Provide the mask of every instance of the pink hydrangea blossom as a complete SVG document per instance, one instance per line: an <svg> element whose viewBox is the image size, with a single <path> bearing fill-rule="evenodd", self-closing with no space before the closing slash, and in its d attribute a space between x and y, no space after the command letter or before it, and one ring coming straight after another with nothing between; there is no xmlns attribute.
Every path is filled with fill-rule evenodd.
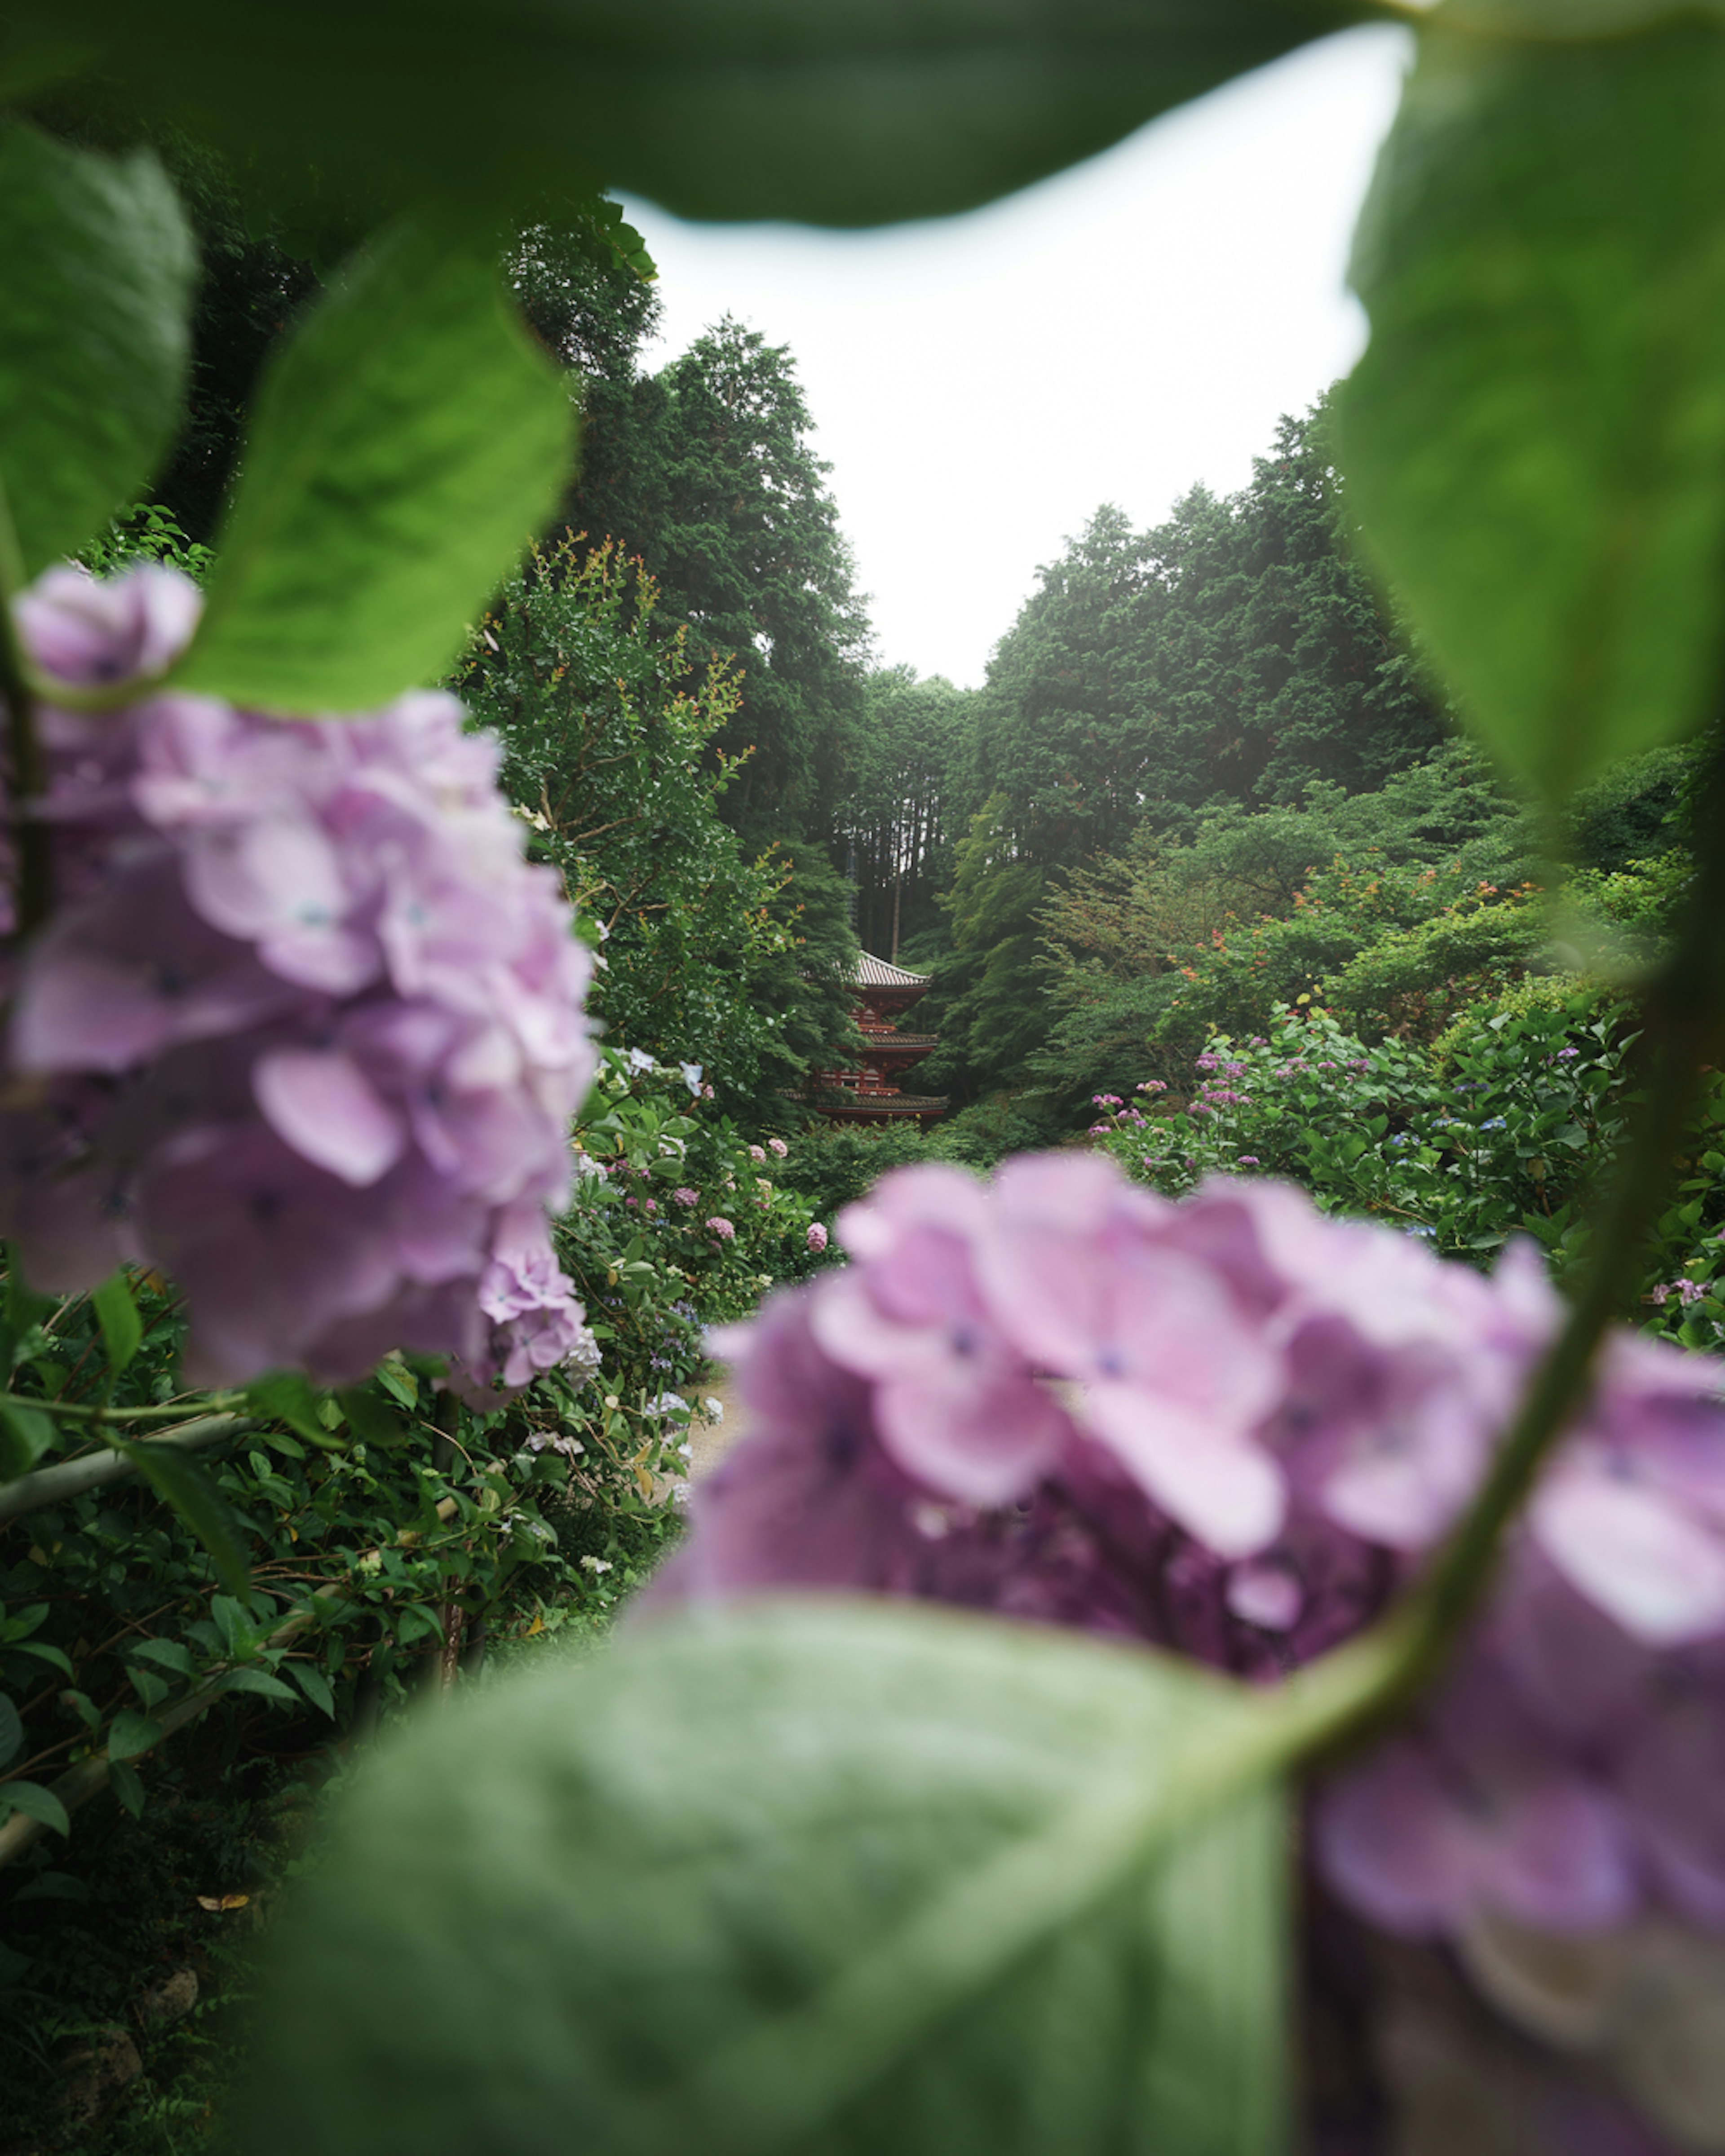
<svg viewBox="0 0 1725 2156"><path fill-rule="evenodd" d="M188 1375L223 1383L291 1363L329 1383L354 1377L392 1346L454 1354L477 1374L542 1367L547 1342L585 1338L567 1284L534 1244L532 1301L498 1317L530 1219L563 1202L571 1173L567 1127L595 1066L582 1001L592 965L552 872L524 861L519 826L495 788L495 751L446 696L418 692L355 720L285 721L145 683L134 702L96 717L47 705L38 714L48 785L36 811L49 827L53 914L9 970L8 1103L0 1113L0 1231L17 1239L31 1277L54 1291L90 1286L123 1259L158 1266L182 1286L190 1320ZM153 567L102 583L76 570L52 571L18 603L18 624L37 667L52 680L109 686L166 668L192 633L201 599L187 579ZM534 1343L500 1349L498 1328L526 1325Z"/></svg>
<svg viewBox="0 0 1725 2156"><path fill-rule="evenodd" d="M687 1187L677 1187L671 1194L674 1202L686 1209L692 1209L699 1204L699 1193Z"/></svg>
<svg viewBox="0 0 1725 2156"><path fill-rule="evenodd" d="M767 1144L768 1150L781 1159L787 1158L789 1151L788 1144L783 1138L776 1137L768 1138Z"/></svg>
<svg viewBox="0 0 1725 2156"><path fill-rule="evenodd" d="M729 1219L723 1216L711 1216L706 1221L705 1227L721 1241L727 1241L733 1239L736 1232L734 1224Z"/></svg>
<svg viewBox="0 0 1725 2156"><path fill-rule="evenodd" d="M1489 1279L1393 1230L1323 1217L1301 1193L1266 1178L1214 1179L1178 1204L1131 1185L1094 1154L1013 1160L986 1186L945 1165L895 1171L839 1220L850 1264L769 1305L723 1340L755 1431L696 1497L694 1536L661 1577L656 1599L819 1584L917 1594L1153 1641L1258 1680L1274 1679L1359 1629L1387 1604L1466 1506L1561 1311L1532 1250L1512 1245ZM1417 1725L1329 1787L1317 1805L1317 1844L1331 1880L1358 1909L1392 1929L1458 1935L1482 1912L1553 1931L1614 1926L1651 1898L1692 1922L1725 1929L1725 1412L1717 1364L1627 1332L1609 1343L1592 1403L1554 1458L1513 1541L1497 1595Z"/></svg>
<svg viewBox="0 0 1725 2156"><path fill-rule="evenodd" d="M460 1368L465 1390L479 1404L488 1404L494 1384L514 1392L550 1368L568 1365L591 1373L600 1362L597 1343L584 1323L572 1283L557 1265L542 1210L533 1206L511 1208L501 1224L493 1251L480 1283L479 1302L490 1326L484 1352L478 1360Z"/></svg>
<svg viewBox="0 0 1725 2156"><path fill-rule="evenodd" d="M829 1242L828 1230L822 1223L816 1221L810 1224L807 1231L806 1240L807 1248L811 1253L820 1254L827 1249Z"/></svg>

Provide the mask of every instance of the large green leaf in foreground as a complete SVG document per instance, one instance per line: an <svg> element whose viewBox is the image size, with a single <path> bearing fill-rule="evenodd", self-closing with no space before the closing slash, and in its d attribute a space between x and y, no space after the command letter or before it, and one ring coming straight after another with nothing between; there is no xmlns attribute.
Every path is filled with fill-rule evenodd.
<svg viewBox="0 0 1725 2156"><path fill-rule="evenodd" d="M1691 733L1717 706L1725 566L1725 33L1686 26L1594 45L1502 44L1431 30L1382 161L1357 241L1353 278L1371 316L1371 345L1340 400L1339 439L1353 511L1479 730L1507 764L1559 798L1619 757Z"/></svg>
<svg viewBox="0 0 1725 2156"><path fill-rule="evenodd" d="M661 1623L589 1661L543 1669L410 1731L355 1789L282 1939L258 2027L262 2063L241 2124L249 2156L768 2156L775 2150L894 2156L1264 2156L1283 2147L1284 1812L1261 1774L1258 1703L1191 1668L1083 1640L903 1604L778 1604L725 1619Z"/></svg>
<svg viewBox="0 0 1725 2156"><path fill-rule="evenodd" d="M116 158L72 149L13 121L0 131L0 470L23 572L31 575L99 533L116 511L139 495L169 446L179 419L187 360L194 252L172 187L151 153Z"/></svg>
<svg viewBox="0 0 1725 2156"><path fill-rule="evenodd" d="M278 712L311 714L365 709L441 673L526 546L549 519L573 463L576 416L566 383L507 305L489 255L434 234L397 229L361 255L291 336L266 378L254 410L234 507L223 534L203 627L177 675L186 685Z"/></svg>
<svg viewBox="0 0 1725 2156"><path fill-rule="evenodd" d="M300 0L292 7L234 6L234 0L62 0L52 24L83 33L103 59L106 90L175 117L289 187L352 184L406 198L429 187L516 204L595 182L638 189L685 214L725 218L789 217L850 225L966 208L1104 147L1158 113L1370 11L1350 0ZM22 26L47 8L13 12Z"/></svg>

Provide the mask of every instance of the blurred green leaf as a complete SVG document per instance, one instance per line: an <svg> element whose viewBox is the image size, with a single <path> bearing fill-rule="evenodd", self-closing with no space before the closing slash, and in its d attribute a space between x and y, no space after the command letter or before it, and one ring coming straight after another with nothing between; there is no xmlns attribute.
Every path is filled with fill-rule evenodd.
<svg viewBox="0 0 1725 2156"><path fill-rule="evenodd" d="M146 1753L161 1742L164 1732L159 1721L134 1710L124 1710L116 1715L109 1730L106 1748L110 1763L131 1759Z"/></svg>
<svg viewBox="0 0 1725 2156"><path fill-rule="evenodd" d="M344 1389L336 1395L352 1435L365 1443L394 1450L405 1443L410 1435L408 1424L392 1407L389 1402L367 1387Z"/></svg>
<svg viewBox="0 0 1725 2156"><path fill-rule="evenodd" d="M63 1872L50 1871L34 1875L12 1894L8 1906L14 1907L36 1900L60 1900L81 1904L89 1902L91 1892L86 1881Z"/></svg>
<svg viewBox="0 0 1725 2156"><path fill-rule="evenodd" d="M138 496L167 448L178 422L188 357L188 322L194 265L192 242L172 186L151 152L115 158L71 148L15 120L0 126L0 195L7 207L0 246L0 471L24 573L32 575L104 528L115 509Z"/></svg>
<svg viewBox="0 0 1725 2156"><path fill-rule="evenodd" d="M28 1472L56 1440L56 1430L51 1416L23 1403L0 1400L0 1483Z"/></svg>
<svg viewBox="0 0 1725 2156"><path fill-rule="evenodd" d="M5 1382L33 1331L55 1306L54 1299L34 1293L27 1284L16 1245L8 1242L3 1245L6 1273L3 1314L0 1314L0 1382Z"/></svg>
<svg viewBox="0 0 1725 2156"><path fill-rule="evenodd" d="M22 1746L23 1739L23 1723L15 1704L9 1697L0 1694L0 1767L4 1767L15 1757Z"/></svg>
<svg viewBox="0 0 1725 2156"><path fill-rule="evenodd" d="M193 1674L192 1658L186 1646L180 1641L159 1638L151 1638L131 1645L126 1650L131 1656L150 1660L186 1677Z"/></svg>
<svg viewBox="0 0 1725 2156"><path fill-rule="evenodd" d="M1286 1823L1279 1796L1257 1779L1271 1763L1260 1701L1188 1666L1069 1635L901 1604L778 1604L738 1614L652 1624L593 1660L541 1670L410 1730L352 1791L281 1951L263 2015L247 2144L259 2156L413 2148L416 2156L517 2156L572 2147L593 2156L766 2156L784 2151L951 2156L1010 2148L1017 2156L1268 2156L1284 2147L1283 1938Z"/></svg>
<svg viewBox="0 0 1725 2156"><path fill-rule="evenodd" d="M126 1810L135 1818L141 1815L146 1802L146 1791L141 1779L128 1762L115 1759L110 1761L109 1772L110 1784L118 1799Z"/></svg>
<svg viewBox="0 0 1725 2156"><path fill-rule="evenodd" d="M241 1691L298 1704L298 1696L293 1688L270 1673L256 1667L246 1666L225 1672L220 1681L222 1690L228 1691Z"/></svg>
<svg viewBox="0 0 1725 2156"><path fill-rule="evenodd" d="M424 1604L408 1604L398 1609L396 1625L398 1640L403 1646L427 1638L440 1640L444 1635L442 1625L435 1610Z"/></svg>
<svg viewBox="0 0 1725 2156"><path fill-rule="evenodd" d="M92 1292L91 1301L95 1311L110 1368L116 1377L131 1363L142 1340L143 1328L129 1281L122 1270L115 1273Z"/></svg>
<svg viewBox="0 0 1725 2156"><path fill-rule="evenodd" d="M333 1691L326 1675L313 1665L303 1662L295 1662L287 1666L308 1700L327 1717L334 1720L335 1703Z"/></svg>
<svg viewBox="0 0 1725 2156"><path fill-rule="evenodd" d="M28 1781L16 1780L0 1783L0 1819L13 1810L35 1820L64 1836L69 1835L69 1820L63 1802L49 1789Z"/></svg>
<svg viewBox="0 0 1725 2156"><path fill-rule="evenodd" d="M301 1373L285 1370L270 1372L252 1381L246 1389L247 1404L259 1417L280 1421L320 1449L331 1447L332 1436L320 1418L321 1396Z"/></svg>
<svg viewBox="0 0 1725 2156"><path fill-rule="evenodd" d="M250 1589L244 1524L204 1471L183 1450L167 1443L127 1442L116 1439L110 1442L131 1459L141 1474L179 1515L209 1553L219 1578L236 1596L249 1597Z"/></svg>
<svg viewBox="0 0 1725 2156"><path fill-rule="evenodd" d="M285 346L259 389L232 511L219 544L203 624L177 675L187 685L283 713L326 714L371 708L444 672L492 594L552 515L574 462L575 406L557 368L531 341L502 293L493 259L429 231L398 228L358 256Z"/></svg>
<svg viewBox="0 0 1725 2156"><path fill-rule="evenodd" d="M1363 217L1352 275L1371 317L1371 345L1339 398L1338 431L1351 508L1480 733L1510 767L1559 798L1623 756L1690 734L1717 708L1722 617L1717 598L1725 535L1725 34L1692 24L1604 44L1509 44L1428 32Z"/></svg>
<svg viewBox="0 0 1725 2156"><path fill-rule="evenodd" d="M963 209L1101 150L1158 113L1371 10L1297 0L925 0L912 8L885 0L737 0L721 9L703 0L561 0L553 7L518 0L304 0L287 12L196 0L141 11L130 0L69 0L62 16L102 40L110 77L144 108L172 115L303 203L344 187L400 202L431 191L521 209L545 195L602 183L649 194L683 215L858 224Z"/></svg>

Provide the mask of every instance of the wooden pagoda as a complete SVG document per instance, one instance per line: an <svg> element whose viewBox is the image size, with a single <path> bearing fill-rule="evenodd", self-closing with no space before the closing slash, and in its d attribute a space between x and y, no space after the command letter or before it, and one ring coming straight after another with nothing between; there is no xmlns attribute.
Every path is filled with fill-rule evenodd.
<svg viewBox="0 0 1725 2156"><path fill-rule="evenodd" d="M821 1114L836 1122L880 1124L911 1118L924 1127L945 1111L946 1099L905 1092L899 1081L937 1045L937 1035L899 1031L897 1021L926 992L932 978L863 952L851 980L855 1024L865 1043L860 1065L856 1069L818 1070L812 1075L811 1105Z"/></svg>

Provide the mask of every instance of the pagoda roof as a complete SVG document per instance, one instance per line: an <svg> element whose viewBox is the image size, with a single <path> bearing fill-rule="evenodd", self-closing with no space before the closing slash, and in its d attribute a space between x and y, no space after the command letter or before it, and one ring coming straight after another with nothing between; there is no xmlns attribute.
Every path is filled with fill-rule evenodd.
<svg viewBox="0 0 1725 2156"><path fill-rule="evenodd" d="M932 981L932 974L915 973L863 951L850 977L853 984L865 987L893 988L925 987Z"/></svg>

